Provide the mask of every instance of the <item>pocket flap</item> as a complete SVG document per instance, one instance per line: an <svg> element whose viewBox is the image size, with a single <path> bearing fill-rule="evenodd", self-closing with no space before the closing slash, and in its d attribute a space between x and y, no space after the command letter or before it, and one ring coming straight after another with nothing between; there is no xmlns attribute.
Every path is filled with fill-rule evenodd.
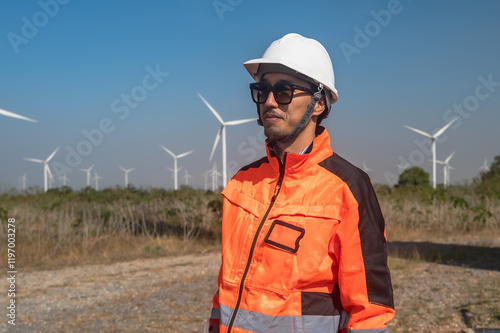
<svg viewBox="0 0 500 333"><path fill-rule="evenodd" d="M284 250L295 254L298 250L300 241L303 237L305 233L305 229L279 220L274 220L265 238L264 242L272 245Z"/></svg>

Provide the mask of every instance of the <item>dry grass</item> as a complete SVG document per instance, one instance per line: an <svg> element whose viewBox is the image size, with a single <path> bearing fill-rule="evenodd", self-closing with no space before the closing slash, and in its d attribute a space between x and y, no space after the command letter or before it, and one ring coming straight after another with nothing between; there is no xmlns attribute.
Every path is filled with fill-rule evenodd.
<svg viewBox="0 0 500 333"><path fill-rule="evenodd" d="M147 237L142 235L134 236L130 235L114 236L107 236L105 235L93 240L91 247L83 243L74 244L70 246L58 246L57 248L52 244L45 243L43 250L38 251L31 247L27 246L20 241L17 246L18 250L18 267L22 267L23 271L29 271L43 269L55 269L68 266L91 264L103 264L126 261L137 259L162 257L171 256L177 256L189 253L204 253L217 250L219 246L216 242L204 240L196 241L188 241L176 236L169 236Z"/></svg>
<svg viewBox="0 0 500 333"><path fill-rule="evenodd" d="M122 261L145 257L175 255L200 250L196 247L209 247L219 243L221 211L220 194L197 191L187 188L177 192L171 192L155 195L151 192L137 193L127 190L90 193L82 192L60 192L18 197L0 197L0 240L7 237L5 218L15 217L16 221L17 263L28 269L49 268L73 264ZM500 237L500 206L498 200L473 197L460 198L453 196L429 200L410 195L404 196L393 193L389 195L379 195L381 207L387 224L389 242L400 242L437 240L441 243L474 242L489 242ZM189 240L206 239L202 245ZM0 264L5 264L6 258L2 255Z"/></svg>

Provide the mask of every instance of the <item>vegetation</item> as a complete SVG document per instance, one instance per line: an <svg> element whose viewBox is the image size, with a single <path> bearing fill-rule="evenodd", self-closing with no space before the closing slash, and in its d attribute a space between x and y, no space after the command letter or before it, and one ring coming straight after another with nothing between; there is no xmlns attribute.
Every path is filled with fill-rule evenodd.
<svg viewBox="0 0 500 333"><path fill-rule="evenodd" d="M103 261L123 260L135 258L179 254L186 250L213 248L220 243L222 211L222 196L217 192L197 190L185 186L175 192L162 189L137 189L130 185L126 188L117 187L96 191L89 187L75 191L68 187L52 189L45 193L35 188L23 193L9 190L0 195L0 244L6 244L8 218L16 218L16 256L22 263L23 267L45 267L56 265ZM435 191L429 184L429 175L420 168L414 167L403 172L396 186L375 185L376 190L387 225L389 240L405 240L418 234L422 237L442 235L462 237L479 233L487 234L491 238L498 237L500 230L500 156L497 156L489 171L483 172L472 181L447 187L438 186Z"/></svg>
<svg viewBox="0 0 500 333"><path fill-rule="evenodd" d="M148 256L179 254L184 249L203 244L208 240L220 240L220 231L222 204L221 194L215 192L195 190L189 187L183 187L176 191L168 191L161 189L141 190L130 186L126 188L109 188L98 192L88 187L75 192L68 187L52 189L45 193L38 192L23 194L5 194L0 197L0 239L7 239L7 218L16 218L16 251L24 267L31 266L47 266L58 262L62 264L108 260L120 260ZM192 244L195 239L199 239L198 244Z"/></svg>

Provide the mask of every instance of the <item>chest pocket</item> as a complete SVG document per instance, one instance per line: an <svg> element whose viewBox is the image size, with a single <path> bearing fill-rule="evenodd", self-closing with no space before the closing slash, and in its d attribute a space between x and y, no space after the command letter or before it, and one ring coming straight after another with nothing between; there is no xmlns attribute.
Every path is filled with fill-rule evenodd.
<svg viewBox="0 0 500 333"><path fill-rule="evenodd" d="M305 229L279 220L274 220L264 240L264 242L283 250L294 254L297 253L301 239L303 238L305 233Z"/></svg>
<svg viewBox="0 0 500 333"><path fill-rule="evenodd" d="M329 255L329 248L330 242L340 222L340 208L333 206L295 206L290 205L283 207L274 207L263 229L262 237L254 252L254 258L247 281L252 287L271 291L283 295L287 295L297 290L307 289L308 286L332 288L334 279L333 268L336 264L335 259Z"/></svg>

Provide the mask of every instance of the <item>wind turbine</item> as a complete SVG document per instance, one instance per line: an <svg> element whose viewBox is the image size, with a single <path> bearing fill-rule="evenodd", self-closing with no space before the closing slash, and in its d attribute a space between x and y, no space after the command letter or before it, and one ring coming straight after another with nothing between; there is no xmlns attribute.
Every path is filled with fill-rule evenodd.
<svg viewBox="0 0 500 333"><path fill-rule="evenodd" d="M215 192L218 187L218 177L222 175L217 171L217 167L215 162L211 171L212 171L212 191L214 191Z"/></svg>
<svg viewBox="0 0 500 333"><path fill-rule="evenodd" d="M222 157L223 169L222 173L223 181L223 186L227 185L227 162L226 139L226 126L237 125L246 123L257 120L257 118L229 121L225 122L222 118L208 102L204 99L200 93L197 94L200 98L214 115L220 123L221 127L217 134L212 151L210 156L209 161L211 161L216 148L221 136L222 136Z"/></svg>
<svg viewBox="0 0 500 333"><path fill-rule="evenodd" d="M432 144L431 149L432 153L433 169L433 187L435 190L436 186L436 141L437 139L447 128L451 126L451 124L457 120L457 118L455 118L447 124L436 132L434 135L429 134L425 132L406 125L403 126L415 132L427 137L431 139Z"/></svg>
<svg viewBox="0 0 500 333"><path fill-rule="evenodd" d="M367 174L369 171L373 171L367 167L364 161L363 162L363 169Z"/></svg>
<svg viewBox="0 0 500 333"><path fill-rule="evenodd" d="M98 175L95 169L94 170L94 176L93 180L95 181L95 190L98 191L98 183L99 179L102 179L102 177Z"/></svg>
<svg viewBox="0 0 500 333"><path fill-rule="evenodd" d="M91 186L90 185L91 176L90 173L92 169L94 166L94 164L92 165L87 169L79 169L82 171L87 173L87 187Z"/></svg>
<svg viewBox="0 0 500 333"><path fill-rule="evenodd" d="M446 188L450 183L450 176L449 178L450 170L455 168L449 165L449 162L454 155L456 153L454 152L448 156L445 160L446 161L441 161L437 160L436 162L439 164L443 165L443 171L444 187Z"/></svg>
<svg viewBox="0 0 500 333"><path fill-rule="evenodd" d="M194 150L190 151L177 155L176 155L169 150L167 148L160 144L160 147L163 149L174 158L174 171L173 169L174 175L174 189L177 190L178 188L178 181L177 174L179 169L177 167L177 159L180 158L184 157L192 153L193 151Z"/></svg>
<svg viewBox="0 0 500 333"><path fill-rule="evenodd" d="M67 184L68 179L67 176L66 171L60 179L60 181L62 177L63 186L66 186Z"/></svg>
<svg viewBox="0 0 500 333"><path fill-rule="evenodd" d="M26 189L27 177L27 173L24 173L24 174L22 177L21 175L22 188L24 192Z"/></svg>
<svg viewBox="0 0 500 333"><path fill-rule="evenodd" d="M484 159L484 163L480 168L479 166L478 171L482 171L487 172L491 169L488 166L487 162L487 158Z"/></svg>
<svg viewBox="0 0 500 333"><path fill-rule="evenodd" d="M404 163L406 164L398 164L397 166L400 171L401 172L402 172L407 169L410 165L409 163Z"/></svg>
<svg viewBox="0 0 500 333"><path fill-rule="evenodd" d="M38 123L38 121L27 117L25 117L21 115L16 114L12 112L1 109L0 110L0 114L6 116L10 117L24 120L32 122Z"/></svg>
<svg viewBox="0 0 500 333"><path fill-rule="evenodd" d="M126 169L122 167L120 165L119 167L125 174L125 187L128 187L128 173L134 170L136 168Z"/></svg>
<svg viewBox="0 0 500 333"><path fill-rule="evenodd" d="M208 189L208 177L212 171L211 169L209 170L207 170L204 174L205 183L204 190L207 191Z"/></svg>
<svg viewBox="0 0 500 333"><path fill-rule="evenodd" d="M48 177L53 177L49 167L48 162L52 159L59 149L61 147L57 147L52 153L46 160L35 159L31 158L23 158L26 160L38 163L44 164L44 191L47 192L48 188Z"/></svg>
<svg viewBox="0 0 500 333"><path fill-rule="evenodd" d="M186 170L188 169L185 169L185 173L183 177L181 178L185 180L185 184L187 187L189 180L189 178L193 178L193 176L189 175L188 171Z"/></svg>

